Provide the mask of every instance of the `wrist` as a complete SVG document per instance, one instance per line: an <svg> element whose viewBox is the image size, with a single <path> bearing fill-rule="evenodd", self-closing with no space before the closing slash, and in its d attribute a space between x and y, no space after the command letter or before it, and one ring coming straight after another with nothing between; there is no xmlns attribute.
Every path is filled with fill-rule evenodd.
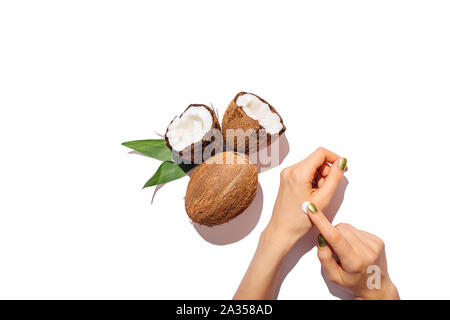
<svg viewBox="0 0 450 320"><path fill-rule="evenodd" d="M398 291L395 285L389 280L385 286L385 290L383 295L381 299L392 300L398 300L400 299Z"/></svg>
<svg viewBox="0 0 450 320"><path fill-rule="evenodd" d="M260 246L267 249L277 253L282 257L283 257L290 251L297 241L298 241L299 237L296 237L292 234L281 228L277 227L274 224L270 223L261 234L260 239Z"/></svg>
<svg viewBox="0 0 450 320"><path fill-rule="evenodd" d="M400 298L396 286L392 283L390 279L386 280L382 284L380 289L376 289L370 290L364 294L359 297L356 297L356 299L363 300L399 300Z"/></svg>

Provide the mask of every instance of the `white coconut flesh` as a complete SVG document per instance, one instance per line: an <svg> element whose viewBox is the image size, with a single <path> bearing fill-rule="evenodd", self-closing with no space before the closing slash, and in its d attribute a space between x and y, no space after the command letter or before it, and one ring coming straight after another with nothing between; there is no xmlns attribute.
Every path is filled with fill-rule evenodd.
<svg viewBox="0 0 450 320"><path fill-rule="evenodd" d="M180 117L175 118L173 122L169 126L167 134L167 137L172 148L177 151L181 151L192 144L201 140L210 129L212 128L213 120L212 116L209 110L202 106L192 106L185 111Z"/></svg>
<svg viewBox="0 0 450 320"><path fill-rule="evenodd" d="M242 107L244 112L251 118L258 121L261 126L266 129L266 132L270 134L278 134L281 130L283 126L280 117L275 113L271 111L269 105L260 100L259 98L252 94L243 94L237 98L236 102L237 106Z"/></svg>

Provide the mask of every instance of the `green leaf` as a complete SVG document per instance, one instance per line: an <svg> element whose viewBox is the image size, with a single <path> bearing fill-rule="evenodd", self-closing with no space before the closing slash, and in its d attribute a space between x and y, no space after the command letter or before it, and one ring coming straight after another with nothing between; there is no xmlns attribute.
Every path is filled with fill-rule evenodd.
<svg viewBox="0 0 450 320"><path fill-rule="evenodd" d="M147 188L148 187L166 183L180 178L186 175L186 173L196 166L195 164L183 164L183 163L179 165L171 161L164 161L160 166L153 176L146 183L143 188Z"/></svg>
<svg viewBox="0 0 450 320"><path fill-rule="evenodd" d="M172 158L172 154L166 145L164 139L151 139L147 140L143 140L129 141L121 144L136 151L144 155L163 161L170 161Z"/></svg>

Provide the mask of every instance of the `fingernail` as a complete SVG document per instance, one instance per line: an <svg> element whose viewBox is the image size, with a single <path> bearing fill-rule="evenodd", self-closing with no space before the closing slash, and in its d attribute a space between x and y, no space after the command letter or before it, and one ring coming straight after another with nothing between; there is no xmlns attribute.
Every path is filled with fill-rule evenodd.
<svg viewBox="0 0 450 320"><path fill-rule="evenodd" d="M317 212L317 208L316 207L313 203L309 201L304 201L302 205L302 209L305 214L308 214L308 209L310 213L315 213Z"/></svg>
<svg viewBox="0 0 450 320"><path fill-rule="evenodd" d="M338 167L343 171L344 171L347 165L347 160L346 158L342 158L339 160Z"/></svg>
<svg viewBox="0 0 450 320"><path fill-rule="evenodd" d="M319 247L326 247L327 242L326 241L324 237L323 238L322 234L319 234L318 237L318 243Z"/></svg>
<svg viewBox="0 0 450 320"><path fill-rule="evenodd" d="M307 209L308 209L310 213L314 214L318 212L316 211L318 211L316 206L311 202L310 201L307 207Z"/></svg>
<svg viewBox="0 0 450 320"><path fill-rule="evenodd" d="M310 213L315 213L317 212L317 208L313 203L309 201L304 201L302 205L302 209L305 214L308 214L308 209Z"/></svg>

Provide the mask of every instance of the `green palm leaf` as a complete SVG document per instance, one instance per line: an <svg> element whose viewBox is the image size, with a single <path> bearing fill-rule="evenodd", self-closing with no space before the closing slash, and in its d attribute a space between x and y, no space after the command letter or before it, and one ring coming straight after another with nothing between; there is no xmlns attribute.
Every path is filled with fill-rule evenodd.
<svg viewBox="0 0 450 320"><path fill-rule="evenodd" d="M164 139L151 139L147 140L143 140L129 141L121 144L136 151L142 154L153 158L159 160L164 161L168 161L172 160L172 154L166 145Z"/></svg>
<svg viewBox="0 0 450 320"><path fill-rule="evenodd" d="M147 181L143 188L147 188L148 187L162 184L178 179L186 175L186 173L196 166L195 164L183 164L183 163L179 165L171 161L164 161L160 166L153 176Z"/></svg>

